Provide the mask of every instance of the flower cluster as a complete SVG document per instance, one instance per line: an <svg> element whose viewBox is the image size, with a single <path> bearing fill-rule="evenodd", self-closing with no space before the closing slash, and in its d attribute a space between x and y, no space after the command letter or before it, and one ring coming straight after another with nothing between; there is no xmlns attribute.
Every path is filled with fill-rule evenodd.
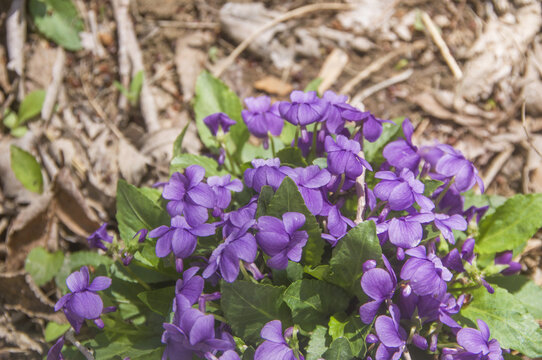
<svg viewBox="0 0 542 360"><path fill-rule="evenodd" d="M160 204L171 220L140 231L139 250L149 245L161 260L159 272L174 268L178 276L168 318L164 321L161 341L165 346L163 359L240 359L239 353L253 351L253 359L304 359L310 349L312 358L326 358L326 346L334 355L365 348L365 353L353 353L351 357L381 360L411 358L410 351L424 351L446 360L463 359L503 359L499 341L490 339L489 325L478 319L478 330L459 325L457 315L470 300L468 289L479 288L494 292L476 265L474 230L487 208L464 208L464 193L477 185L483 192L483 185L476 169L462 154L447 145L415 146L412 141L413 127L409 119L403 120L399 128L394 122L379 119L348 104L346 97L327 91L320 97L314 92L293 91L289 101L272 103L269 97L247 98L238 123L225 113L212 114L202 120L221 143L214 155L217 161L206 159L217 166L191 165L173 174L164 185ZM85 319L92 319L101 327L102 301L95 292L110 286L110 279L98 277L89 285L88 268L68 276L67 284L72 293L61 298L56 307L62 308L77 333ZM226 146L234 126L241 126L262 144L264 157L251 158L238 149L234 151ZM334 351L334 345L348 327L358 322L365 332L360 345ZM512 261L512 251L504 251L496 257L494 266L507 275L519 271L519 264ZM330 325L332 321L345 318L348 324L323 335L323 350L316 354L316 326ZM92 238L92 245L105 249L100 240L111 242L103 228ZM395 130L385 147L376 142L386 128ZM287 126L296 132L282 144L274 142ZM365 158L364 147L379 147L379 157ZM321 289L333 289L345 299L329 300L334 294L317 293ZM351 266L351 279L338 272L341 266ZM351 241L362 243L364 253L360 254ZM144 263L140 251L133 258L149 267L150 262ZM58 343L50 351L57 353L62 346ZM259 331L261 338L258 342L251 338Z"/></svg>

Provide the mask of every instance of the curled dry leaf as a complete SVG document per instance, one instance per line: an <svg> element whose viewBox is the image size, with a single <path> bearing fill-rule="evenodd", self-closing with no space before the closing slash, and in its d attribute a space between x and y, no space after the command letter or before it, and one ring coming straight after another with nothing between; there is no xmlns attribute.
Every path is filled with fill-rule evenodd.
<svg viewBox="0 0 542 360"><path fill-rule="evenodd" d="M253 85L255 89L262 91L266 93L271 94L282 96L288 95L293 89L292 85L283 81L276 77L269 75L256 81Z"/></svg>
<svg viewBox="0 0 542 360"><path fill-rule="evenodd" d="M203 70L208 55L202 50L198 48L212 40L210 33L200 32L199 33L193 34L179 38L176 43L175 48L175 62L177 73L179 77L184 101L189 101L194 97L195 86L198 74Z"/></svg>

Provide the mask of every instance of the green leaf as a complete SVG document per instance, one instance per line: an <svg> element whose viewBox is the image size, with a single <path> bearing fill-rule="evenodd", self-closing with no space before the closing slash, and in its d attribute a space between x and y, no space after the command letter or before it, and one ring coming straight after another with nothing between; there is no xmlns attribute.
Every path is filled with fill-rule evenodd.
<svg viewBox="0 0 542 360"><path fill-rule="evenodd" d="M26 95L20 105L18 113L18 118L17 125L19 126L23 124L27 121L36 116L40 114L46 94L45 90L36 90Z"/></svg>
<svg viewBox="0 0 542 360"><path fill-rule="evenodd" d="M270 285L260 284L256 284L251 282L238 280L232 283L221 281L221 307L224 312L226 318L234 331L235 335L240 337L249 342L257 342L260 338L260 329L269 321L278 319L283 321L283 327L290 323L289 316L287 308L281 307L282 302L282 297L285 287L278 287Z"/></svg>
<svg viewBox="0 0 542 360"><path fill-rule="evenodd" d="M277 152L276 156L280 159L281 165L289 166L294 168L297 167L306 167L307 163L304 158L300 149L292 147L287 147Z"/></svg>
<svg viewBox="0 0 542 360"><path fill-rule="evenodd" d="M483 218L488 216L494 213L496 209L502 205L506 202L507 198L502 196L496 195L480 194L476 194L471 190L463 193L464 199L464 210L466 210L472 206L479 207L489 206L489 207Z"/></svg>
<svg viewBox="0 0 542 360"><path fill-rule="evenodd" d="M36 247L30 251L26 259L25 265L25 269L31 276L35 283L39 286L43 285L52 279L60 270L63 264L64 256L63 251L58 251L54 253L50 253L42 247Z"/></svg>
<svg viewBox="0 0 542 360"><path fill-rule="evenodd" d="M130 84L130 95L131 99L133 102L137 102L143 83L144 79L144 71L140 69L134 76Z"/></svg>
<svg viewBox="0 0 542 360"><path fill-rule="evenodd" d="M3 119L3 123L6 127L11 129L17 126L18 119L17 114L9 109L6 109L4 113Z"/></svg>
<svg viewBox="0 0 542 360"><path fill-rule="evenodd" d="M542 320L542 287L536 285L533 281L522 275L512 275L508 276L499 276L487 278L489 282L507 290L514 295L517 300L523 304L523 305L534 318L538 320Z"/></svg>
<svg viewBox="0 0 542 360"><path fill-rule="evenodd" d="M11 145L10 149L11 157L11 167L17 179L21 182L24 187L33 192L39 193L43 193L43 180L40 166L36 159L29 153L14 145Z"/></svg>
<svg viewBox="0 0 542 360"><path fill-rule="evenodd" d="M379 241L376 232L376 227L374 221L365 221L353 228L340 240L333 250L331 260L330 258L331 280L333 283L342 287L350 293L357 296L360 300L366 298L360 286L360 282L363 271L363 263L369 259L380 261L382 253Z"/></svg>
<svg viewBox="0 0 542 360"><path fill-rule="evenodd" d="M294 141L296 130L297 132L297 126L296 126L292 124L287 121L284 121L283 129L279 137L283 144L287 146L291 146L293 139Z"/></svg>
<svg viewBox="0 0 542 360"><path fill-rule="evenodd" d="M65 333L72 326L68 323L64 324L59 324L55 322L51 321L49 322L48 322L46 327L44 336L46 342L50 342L55 340L57 339Z"/></svg>
<svg viewBox="0 0 542 360"><path fill-rule="evenodd" d="M327 168L327 158L321 157L322 158L317 158L313 160L312 164L315 165L319 166L321 170L322 169Z"/></svg>
<svg viewBox="0 0 542 360"><path fill-rule="evenodd" d="M28 129L26 126L20 126L12 129L11 130L11 135L15 137L20 138L24 136L27 133Z"/></svg>
<svg viewBox="0 0 542 360"><path fill-rule="evenodd" d="M284 301L291 309L294 322L299 325L306 331L312 331L318 325L325 325L330 315L337 312L345 311L349 302L348 296L339 288L331 284L318 280L299 280L292 283L283 294Z"/></svg>
<svg viewBox="0 0 542 360"><path fill-rule="evenodd" d="M524 306L511 294L506 290L494 285L495 293L490 295L484 287L475 290L471 293L473 297L472 301L461 309L461 314L475 323L476 319L480 319L486 322L490 329L491 337L498 340L502 348L510 348L519 351L525 355L534 358L542 356L542 332L532 315L528 313Z"/></svg>
<svg viewBox="0 0 542 360"><path fill-rule="evenodd" d="M175 286L170 286L172 287L167 287L149 291L145 291L138 294L137 297L153 311L165 317L171 312L172 307L172 303L175 293Z"/></svg>
<svg viewBox="0 0 542 360"><path fill-rule="evenodd" d="M370 142L365 139L363 145L364 155L365 159L373 165L373 168L375 168L375 164L379 165L384 162L384 158L382 154L383 148L390 142L395 140L402 135L402 128L401 126L404 118L397 118L392 120L396 123L395 124L387 123L383 123L383 130L381 136L374 142Z"/></svg>
<svg viewBox="0 0 542 360"><path fill-rule="evenodd" d="M319 87L323 80L323 79L319 77L314 79L305 87L304 92L314 91L318 91L318 87Z"/></svg>
<svg viewBox="0 0 542 360"><path fill-rule="evenodd" d="M173 159L177 156L183 154L182 149L182 147L183 141L189 126L189 123L187 123L179 135L174 142L173 146L173 150L172 159Z"/></svg>
<svg viewBox="0 0 542 360"><path fill-rule="evenodd" d="M267 215L269 206L274 195L274 191L273 190L270 186L266 185L263 185L260 191L260 194L258 198L258 202L256 214L256 219L260 217L261 216Z"/></svg>
<svg viewBox="0 0 542 360"><path fill-rule="evenodd" d="M240 142L247 142L249 134L241 117L242 104L240 100L235 93L228 88L223 82L213 76L209 72L205 71L198 76L196 84L194 104L194 109L196 117L196 124L200 138L206 147L209 148L216 145L216 140L208 128L203 122L204 118L210 115L218 112L222 112L228 115L232 119L238 123L230 128L231 135L235 143L240 147L235 151L239 152L243 144Z"/></svg>
<svg viewBox="0 0 542 360"><path fill-rule="evenodd" d="M146 229L151 230L162 225L169 225L170 221L168 213L154 202L147 197L143 191L123 180L119 180L117 184L117 212L116 217L118 224L120 235L123 240L129 242L136 242L139 240L133 238L137 232L142 229Z"/></svg>
<svg viewBox="0 0 542 360"><path fill-rule="evenodd" d="M332 338L332 340L336 340L338 338L343 337L344 333L344 329L346 325L346 322L340 320L334 316L331 316L329 320L328 326L329 330L329 334Z"/></svg>
<svg viewBox="0 0 542 360"><path fill-rule="evenodd" d="M38 30L47 38L68 50L75 51L82 49L79 34L84 28L83 22L80 18L76 8L70 0L30 0L28 5L31 17Z"/></svg>
<svg viewBox="0 0 542 360"><path fill-rule="evenodd" d="M440 186L444 184L442 181L434 180L426 180L422 181L424 185L424 190L423 194L426 196L430 197L436 189Z"/></svg>
<svg viewBox="0 0 542 360"><path fill-rule="evenodd" d="M344 337L348 339L350 343L353 354L358 357L364 358L365 354L367 350L366 343L365 339L370 332L372 328L372 324L367 325L362 323L359 316L352 316L348 321L345 326L344 331Z"/></svg>
<svg viewBox="0 0 542 360"><path fill-rule="evenodd" d="M502 205L496 209L495 213L484 218L480 223L479 230L479 234L476 240L476 251L481 254L492 254L507 250L511 250L526 243L536 232L542 225L542 194L532 194L524 195L518 194L508 200Z"/></svg>
<svg viewBox="0 0 542 360"><path fill-rule="evenodd" d="M307 355L306 360L316 360L320 359L327 349L326 342L326 338L327 328L322 326L317 326L311 333L309 342L307 348Z"/></svg>
<svg viewBox="0 0 542 360"><path fill-rule="evenodd" d="M323 354L323 358L327 360L338 360L351 359L354 357L351 350L350 342L346 338L342 337L333 341L330 346L328 350Z"/></svg>
<svg viewBox="0 0 542 360"><path fill-rule="evenodd" d="M319 225L314 216L307 208L303 199L294 181L288 177L285 177L270 203L268 211L268 215L274 216L282 219L282 215L287 212L296 212L304 214L306 219L304 226L300 229L307 231L309 238L303 250L303 263L310 265L318 265L324 252L325 241L321 238L321 231Z"/></svg>
<svg viewBox="0 0 542 360"><path fill-rule="evenodd" d="M170 173L180 171L191 165L200 165L205 169L206 173L206 177L212 176L223 175L228 173L224 170L218 170L218 163L213 159L209 157L201 155L197 155L184 153L176 156L173 158L170 164Z"/></svg>

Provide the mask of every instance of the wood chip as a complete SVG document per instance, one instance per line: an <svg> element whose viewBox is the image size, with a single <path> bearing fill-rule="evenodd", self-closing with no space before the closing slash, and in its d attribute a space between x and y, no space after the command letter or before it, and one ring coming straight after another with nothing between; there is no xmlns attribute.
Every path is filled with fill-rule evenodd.
<svg viewBox="0 0 542 360"><path fill-rule="evenodd" d="M257 81L253 84L254 88L269 94L272 94L281 96L285 96L289 94L293 89L292 85L283 81L277 77L271 76L267 76Z"/></svg>

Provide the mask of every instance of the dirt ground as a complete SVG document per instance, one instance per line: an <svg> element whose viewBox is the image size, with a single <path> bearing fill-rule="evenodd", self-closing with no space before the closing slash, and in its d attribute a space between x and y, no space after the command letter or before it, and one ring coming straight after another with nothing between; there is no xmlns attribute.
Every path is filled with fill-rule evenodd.
<svg viewBox="0 0 542 360"><path fill-rule="evenodd" d="M302 89L318 76L323 79L319 90L329 89L349 95L352 103L386 120L407 115L415 125L414 143L429 144L436 140L455 146L477 165L489 194L509 195L542 191L542 4L535 0L380 0L352 0L342 5L299 0L251 2L167 0L74 0L86 28L82 34L84 49L76 52L64 51L40 35L28 20L25 38L12 33L8 27L10 0L0 2L0 110L17 109L24 94L40 88L55 91L56 106L50 116L30 122L27 134L15 139L4 126L0 135L0 359L40 359L48 351L42 332L47 320L64 320L51 309L59 294L53 283L38 288L23 271L25 256L35 246L71 251L87 247L85 238L104 221L114 227L116 181L122 178L136 185L149 185L167 179L173 142L187 123L191 123L184 144L186 152L201 153L191 107L197 75L204 68L220 76L241 98L266 93L276 100L284 100L292 89ZM12 143L34 154L42 165L45 191L41 196L27 191L16 179L10 169L9 148ZM542 286L542 239L533 238L521 256L524 271ZM138 104L130 104L114 84L116 80L127 87L133 75L143 68L146 80ZM229 63L226 59L238 45L263 25L301 7L296 17L278 23L251 41L249 47ZM10 68L9 38L22 46L22 75Z"/></svg>

